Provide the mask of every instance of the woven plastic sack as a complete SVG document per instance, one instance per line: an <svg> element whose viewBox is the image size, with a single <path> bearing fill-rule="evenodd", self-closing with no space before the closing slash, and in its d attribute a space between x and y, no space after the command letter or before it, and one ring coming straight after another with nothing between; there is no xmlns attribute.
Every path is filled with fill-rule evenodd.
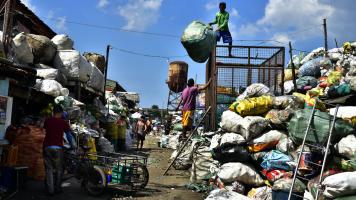
<svg viewBox="0 0 356 200"><path fill-rule="evenodd" d="M64 34L61 34L54 36L51 40L57 47L58 50L72 50L73 48L74 43L73 40L68 37L69 36Z"/></svg>
<svg viewBox="0 0 356 200"><path fill-rule="evenodd" d="M318 84L318 83L317 79L311 76L306 76L299 78L296 83L297 85L297 89L300 90L304 90L304 87L308 86L312 86L310 87L315 88Z"/></svg>
<svg viewBox="0 0 356 200"><path fill-rule="evenodd" d="M265 119L265 118L257 116L248 116L239 121L238 122L237 126L239 127L238 132L240 134L248 141L260 135L266 128L269 124L268 120Z"/></svg>
<svg viewBox="0 0 356 200"><path fill-rule="evenodd" d="M242 116L254 116L263 114L267 112L271 109L272 105L272 97L268 96L263 96L259 97L249 98L239 101L237 107L237 112Z"/></svg>
<svg viewBox="0 0 356 200"><path fill-rule="evenodd" d="M55 44L48 38L46 36L40 35L30 34L26 34L27 40L32 50L32 52L34 56L34 63L41 63L51 65L53 64L53 60L56 54L57 49Z"/></svg>
<svg viewBox="0 0 356 200"><path fill-rule="evenodd" d="M231 163L227 163L221 166L219 171L217 175L224 183L231 183L235 181L237 181L243 184L255 186L258 186L263 185L264 182L260 175L255 171L255 169L247 165L237 162L233 162Z"/></svg>
<svg viewBox="0 0 356 200"><path fill-rule="evenodd" d="M234 112L229 110L224 112L223 113L221 119L221 124L220 124L222 129L228 132L232 132L237 133L239 129L238 122L242 120L243 118Z"/></svg>
<svg viewBox="0 0 356 200"><path fill-rule="evenodd" d="M335 198L348 195L356 194L356 172L343 172L345 173L340 173L326 177L322 184L325 188L323 195L328 198Z"/></svg>
<svg viewBox="0 0 356 200"><path fill-rule="evenodd" d="M273 150L264 156L262 164L261 162L261 167L269 171L272 170L278 169L282 169L287 171L291 170L291 167L286 163L291 162L291 158L288 156L279 151L275 150Z"/></svg>
<svg viewBox="0 0 356 200"><path fill-rule="evenodd" d="M193 162L191 171L190 182L193 183L200 183L204 181L209 179L210 171L210 167L214 166L215 165L209 147L206 147L202 146L197 149L193 155Z"/></svg>
<svg viewBox="0 0 356 200"><path fill-rule="evenodd" d="M321 57L317 57L319 58L316 58L307 62L301 66L299 70L300 74L301 77L305 76L320 77L321 75L320 66L320 62L321 62L323 58Z"/></svg>
<svg viewBox="0 0 356 200"><path fill-rule="evenodd" d="M322 145L327 142L329 130L331 126L330 122L333 118L328 113L317 110L315 112L314 119L311 125L312 128L306 138L306 143L316 143ZM313 110L309 108L304 108L306 109L296 111L293 116L289 123L288 128L289 135L293 142L298 145L302 144L305 132L307 128L308 124L312 111ZM337 119L335 124L334 131L332 135L332 143L338 142L341 138L353 133L355 130L352 125L340 119Z"/></svg>
<svg viewBox="0 0 356 200"><path fill-rule="evenodd" d="M251 152L258 152L273 148L277 145L282 138L286 138L287 136L285 132L276 130L271 130L257 138L253 139L248 145L248 150Z"/></svg>
<svg viewBox="0 0 356 200"><path fill-rule="evenodd" d="M276 181L273 186L272 190L277 191L282 191L289 192L291 188L293 180L290 178L284 178ZM306 189L307 188L305 184L298 179L296 179L295 185L293 189L293 192L297 193L301 193L303 194Z"/></svg>
<svg viewBox="0 0 356 200"><path fill-rule="evenodd" d="M213 30L203 23L198 21L194 21L188 25L184 31L182 36L181 38L181 42L186 50L187 50L188 54L194 61L199 63L203 63L209 58L210 54L216 43L216 34Z"/></svg>
<svg viewBox="0 0 356 200"><path fill-rule="evenodd" d="M220 145L222 146L230 144L234 144L236 145L243 144L247 141L240 135L235 133L227 133L223 134L220 141Z"/></svg>
<svg viewBox="0 0 356 200"><path fill-rule="evenodd" d="M292 95L287 95L283 96L280 96L274 97L272 102L273 108L278 109L297 109L304 108L304 100Z"/></svg>
<svg viewBox="0 0 356 200"><path fill-rule="evenodd" d="M340 155L341 155L349 159L351 159L356 152L356 139L355 135L351 134L341 139L337 145L336 143L336 149Z"/></svg>
<svg viewBox="0 0 356 200"><path fill-rule="evenodd" d="M254 83L250 85L249 85L243 93L237 97L238 102L240 100L242 100L248 98L255 97L259 97L265 95L269 95L270 93L270 88L265 85L261 83Z"/></svg>
<svg viewBox="0 0 356 200"><path fill-rule="evenodd" d="M11 46L13 57L14 55L15 60L17 63L26 64L32 64L34 59L34 54L33 56L32 50L27 40L26 34L22 32L18 34L13 38L12 46Z"/></svg>
<svg viewBox="0 0 356 200"><path fill-rule="evenodd" d="M327 82L329 86L333 85L339 82L340 80L343 76L342 77L342 72L338 71L331 71L328 76Z"/></svg>
<svg viewBox="0 0 356 200"><path fill-rule="evenodd" d="M262 186L264 187L254 188L249 191L247 196L255 200L271 200L272 198L272 190L271 188L267 186Z"/></svg>

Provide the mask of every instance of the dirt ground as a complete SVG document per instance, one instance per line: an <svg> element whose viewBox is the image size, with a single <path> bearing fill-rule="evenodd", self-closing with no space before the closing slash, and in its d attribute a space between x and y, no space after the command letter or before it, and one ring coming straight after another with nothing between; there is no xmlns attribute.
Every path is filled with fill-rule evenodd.
<svg viewBox="0 0 356 200"><path fill-rule="evenodd" d="M132 199L143 200L200 200L204 199L204 194L196 193L186 189L185 186L189 181L189 177L190 175L188 171L178 171L173 168L169 171L167 176L161 176L169 164L168 162L172 152L172 150L159 148L157 144L158 138L154 136L147 136L143 152L149 155L148 160L148 167L150 178L148 184L144 190L136 193L126 193L121 191L109 190L103 195L99 197L95 197L89 196L86 192L81 189L80 184L77 180L71 179L64 183L64 193L53 197L47 197L44 193L42 182L28 181L27 189L18 193L13 199L19 200L36 199L70 200L84 199L89 200L105 199L110 200L122 200L126 199L128 200Z"/></svg>

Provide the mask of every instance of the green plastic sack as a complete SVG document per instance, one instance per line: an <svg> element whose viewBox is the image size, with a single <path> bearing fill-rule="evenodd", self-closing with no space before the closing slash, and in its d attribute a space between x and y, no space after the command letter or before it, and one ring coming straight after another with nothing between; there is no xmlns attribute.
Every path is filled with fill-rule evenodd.
<svg viewBox="0 0 356 200"><path fill-rule="evenodd" d="M331 126L332 116L327 113L316 110L315 113L313 123L311 124L311 128L307 136L306 141L308 143L314 143L322 145L326 143L328 138L329 130ZM302 144L305 132L307 128L310 116L313 110L309 108L304 108L306 109L296 111L293 116L288 125L288 131L290 136L294 143L298 144L298 145ZM332 143L337 142L343 137L353 133L354 129L351 124L341 119L337 119L332 136Z"/></svg>
<svg viewBox="0 0 356 200"><path fill-rule="evenodd" d="M355 200L356 199L356 195L354 195L352 196L339 197L334 200Z"/></svg>
<svg viewBox="0 0 356 200"><path fill-rule="evenodd" d="M184 31L184 32L181 38L181 42L184 47L187 51L188 55L195 61L199 63L203 63L209 58L210 54L216 43L216 35L214 31L208 26L201 22L197 21L194 21L188 25Z"/></svg>

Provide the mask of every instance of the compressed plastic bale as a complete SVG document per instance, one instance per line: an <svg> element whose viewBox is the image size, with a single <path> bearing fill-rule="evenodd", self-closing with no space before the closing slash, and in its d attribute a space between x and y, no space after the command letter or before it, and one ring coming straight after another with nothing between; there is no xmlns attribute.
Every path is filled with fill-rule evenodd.
<svg viewBox="0 0 356 200"><path fill-rule="evenodd" d="M239 101L238 102L237 108L236 108L238 113L242 116L252 116L259 115L263 114L267 112L271 109L272 105L272 97L268 96L260 96L262 97L257 97L249 98Z"/></svg>
<svg viewBox="0 0 356 200"><path fill-rule="evenodd" d="M50 68L38 69L37 67L36 72L37 76L42 78L45 79L51 80L55 80L62 84L66 84L67 83L67 79L66 78L58 69Z"/></svg>
<svg viewBox="0 0 356 200"><path fill-rule="evenodd" d="M73 48L74 43L72 39L70 39L68 35L64 34L61 34L54 36L51 40L57 47L58 50L72 50Z"/></svg>
<svg viewBox="0 0 356 200"><path fill-rule="evenodd" d="M224 112L223 113L221 119L221 124L220 124L222 129L228 132L233 132L237 133L239 131L238 122L242 120L243 118L234 112L229 110Z"/></svg>
<svg viewBox="0 0 356 200"><path fill-rule="evenodd" d="M287 137L287 134L283 131L275 130L271 130L254 139L248 143L248 150L251 152L258 152L273 148L278 144L280 140Z"/></svg>
<svg viewBox="0 0 356 200"><path fill-rule="evenodd" d="M299 73L301 77L305 76L320 77L321 75L320 66L320 62L321 62L323 58L321 57L319 57L309 61L301 66L299 70Z"/></svg>
<svg viewBox="0 0 356 200"><path fill-rule="evenodd" d="M232 144L236 144L237 145L246 143L246 141L241 135L234 133L226 133L221 136L220 145Z"/></svg>
<svg viewBox="0 0 356 200"><path fill-rule="evenodd" d="M261 83L254 83L250 85L249 85L243 93L237 97L238 102L239 101L248 98L255 97L259 97L265 95L270 95L270 88L265 85Z"/></svg>
<svg viewBox="0 0 356 200"><path fill-rule="evenodd" d="M55 97L57 97L61 95L61 89L63 88L61 84L54 80L38 80L35 85L34 88L39 91L52 96Z"/></svg>
<svg viewBox="0 0 356 200"><path fill-rule="evenodd" d="M104 73L105 69L105 58L104 56L97 53L87 52L86 51L83 55L88 61L96 66L100 71Z"/></svg>
<svg viewBox="0 0 356 200"><path fill-rule="evenodd" d="M16 62L20 63L21 64L32 64L34 60L34 56L32 52L32 50L27 40L26 34L22 32L18 34L13 38L12 47L11 45L12 52Z"/></svg>
<svg viewBox="0 0 356 200"><path fill-rule="evenodd" d="M209 27L203 23L198 21L194 21L188 25L184 31L183 34L181 38L181 42L184 47L187 51L189 56L196 62L200 63L204 63L209 57L212 50L215 46L216 42L216 33Z"/></svg>
<svg viewBox="0 0 356 200"><path fill-rule="evenodd" d="M30 46L32 50L32 52L34 56L34 63L41 63L45 64L52 65L54 57L55 57L57 51L56 46L50 39L45 36L41 35L30 34L26 34L27 39Z"/></svg>
<svg viewBox="0 0 356 200"><path fill-rule="evenodd" d="M339 154L349 159L351 159L356 152L356 139L355 135L351 134L341 139L337 145L336 143L336 148Z"/></svg>
<svg viewBox="0 0 356 200"><path fill-rule="evenodd" d="M233 162L231 163L227 163L221 166L219 171L217 175L224 183L231 183L235 181L237 181L243 184L254 186L259 186L263 185L264 182L260 175L255 171L255 169L245 164L237 162Z"/></svg>
<svg viewBox="0 0 356 200"><path fill-rule="evenodd" d="M297 109L304 108L304 101L297 97L292 95L286 95L284 96L278 96L273 98L272 103L273 108L278 109Z"/></svg>
<svg viewBox="0 0 356 200"><path fill-rule="evenodd" d="M312 128L306 138L306 142L309 143L319 144L321 145L326 144L328 137L329 130L331 126L330 120L332 120L332 116L327 113L316 110L314 115L314 119L311 125ZM298 145L302 144L305 132L307 128L310 116L313 110L309 108L304 108L306 109L296 111L293 116L289 123L288 128L289 135L293 142ZM334 127L334 131L332 135L331 142L338 142L341 138L353 133L355 130L352 125L345 121L340 119L337 119Z"/></svg>
<svg viewBox="0 0 356 200"><path fill-rule="evenodd" d="M322 183L322 186L325 187L323 194L325 197L330 198L335 198L343 196L351 195L356 194L356 172L342 172L344 173L340 173L326 177Z"/></svg>
<svg viewBox="0 0 356 200"><path fill-rule="evenodd" d="M194 145L190 144L192 145L188 145L184 150L177 158L173 165L173 167L177 170L188 170L192 165L193 160L193 155ZM171 159L174 159L178 153L178 150L177 150L172 153Z"/></svg>
<svg viewBox="0 0 356 200"><path fill-rule="evenodd" d="M92 66L92 73L91 71L90 77L88 83L87 83L89 87L93 88L94 90L103 92L104 90L104 79L105 79L103 74L96 66Z"/></svg>
<svg viewBox="0 0 356 200"><path fill-rule="evenodd" d="M210 168L216 164L212 158L212 155L210 149L209 151L209 147L202 146L197 149L196 149L193 155L193 162L191 170L190 182L193 183L202 183L202 182L210 179Z"/></svg>
<svg viewBox="0 0 356 200"><path fill-rule="evenodd" d="M237 125L239 128L238 133L240 134L248 141L260 135L266 128L269 124L268 120L262 117L256 116L248 116L239 121Z"/></svg>
<svg viewBox="0 0 356 200"><path fill-rule="evenodd" d="M92 74L93 71L92 66L84 57L80 55L79 51L73 50L59 50L54 60L54 67L60 70L63 74L67 76L68 80L78 80L82 82L87 82Z"/></svg>
<svg viewBox="0 0 356 200"><path fill-rule="evenodd" d="M236 192L231 191L224 189L216 189L212 191L211 191L207 198L204 199L207 200L253 200L243 195Z"/></svg>
<svg viewBox="0 0 356 200"><path fill-rule="evenodd" d="M318 47L320 48L315 49L303 58L300 63L302 65L311 60L319 56L321 56L325 54L325 49L322 47Z"/></svg>

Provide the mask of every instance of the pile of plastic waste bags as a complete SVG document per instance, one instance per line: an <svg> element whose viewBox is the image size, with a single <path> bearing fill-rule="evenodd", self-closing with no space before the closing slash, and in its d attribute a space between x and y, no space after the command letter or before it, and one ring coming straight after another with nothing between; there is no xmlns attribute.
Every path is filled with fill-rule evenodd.
<svg viewBox="0 0 356 200"><path fill-rule="evenodd" d="M286 69L284 86L286 95L276 97L267 86L257 83L250 85L221 116L220 129L215 132L197 134L190 142L188 146L178 158L178 166L191 171L190 185L194 184L193 188L197 188L197 183L208 192L207 200L250 199L263 200L268 199L283 200L288 199L288 195L292 185L294 173L298 165L298 157L302 156L292 193L300 196L292 196L292 199L316 199L316 190L320 188L318 199L356 199L356 102L347 100L353 98L356 93L356 43L345 43L343 48L329 50L327 54L321 47L306 56L299 55L293 58L293 62L297 69L297 91L294 90L290 67ZM334 104L325 103L333 101L340 104L331 138L331 143L326 161L325 170L321 173L321 167L324 157L322 148L326 146L335 110ZM306 138L306 143L311 144L302 151L301 147L312 112L313 105L316 110L310 125L311 128ZM176 157L176 150L171 157ZM320 175L322 176L319 184Z"/></svg>
<svg viewBox="0 0 356 200"><path fill-rule="evenodd" d="M40 79L36 81L35 89L42 92L55 97L62 95L65 96L68 91L65 86L69 85L68 81L73 81L82 83L84 86L93 90L103 92L104 90L104 77L103 73L105 60L104 56L93 53L86 53L82 56L79 51L73 49L74 42L66 35L57 35L50 39L45 36L25 33L21 32L13 38L11 48L11 59L16 63L32 67L37 70L37 75Z"/></svg>

